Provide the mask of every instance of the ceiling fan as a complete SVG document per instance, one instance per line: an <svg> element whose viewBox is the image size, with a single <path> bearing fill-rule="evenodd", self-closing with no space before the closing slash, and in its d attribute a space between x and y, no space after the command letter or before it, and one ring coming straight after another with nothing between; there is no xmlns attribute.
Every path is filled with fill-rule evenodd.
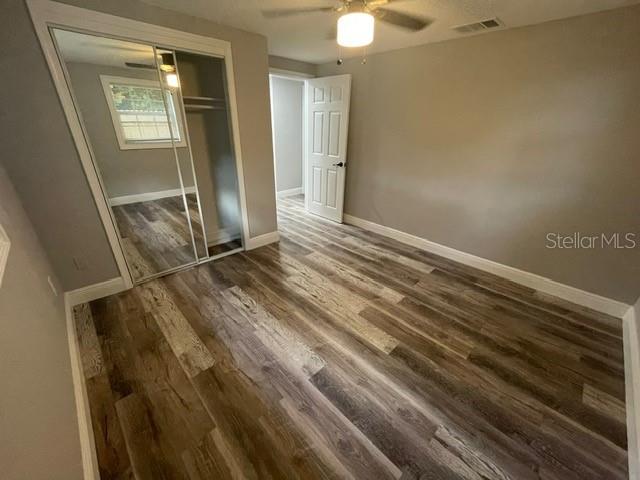
<svg viewBox="0 0 640 480"><path fill-rule="evenodd" d="M383 6L403 0L343 0L339 5L332 7L316 7L287 9L265 10L261 12L265 18L277 18L312 13L340 13L337 23L337 43L344 47L362 47L372 43L374 34L374 24L376 20L413 32L421 31L433 22L431 20L385 8Z"/></svg>
<svg viewBox="0 0 640 480"><path fill-rule="evenodd" d="M179 85L173 53L168 52L159 54L159 67L163 75L168 86L176 89ZM156 65L136 62L126 61L125 65L130 68L146 69L151 70L155 70L157 69Z"/></svg>

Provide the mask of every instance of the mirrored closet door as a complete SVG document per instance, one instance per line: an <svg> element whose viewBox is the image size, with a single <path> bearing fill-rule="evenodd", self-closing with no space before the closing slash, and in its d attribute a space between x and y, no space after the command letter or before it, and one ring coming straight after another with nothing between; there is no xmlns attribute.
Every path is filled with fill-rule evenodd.
<svg viewBox="0 0 640 480"><path fill-rule="evenodd" d="M197 179L207 252L212 257L241 247L241 218L237 169L232 145L225 79L224 59L177 51L174 55L184 113L188 127L189 145L193 170L181 167L194 173Z"/></svg>
<svg viewBox="0 0 640 480"><path fill-rule="evenodd" d="M81 124L101 183L131 276L136 283L189 266L242 250L241 219L237 172L228 117L223 59L174 51L170 49L55 28L52 32Z"/></svg>

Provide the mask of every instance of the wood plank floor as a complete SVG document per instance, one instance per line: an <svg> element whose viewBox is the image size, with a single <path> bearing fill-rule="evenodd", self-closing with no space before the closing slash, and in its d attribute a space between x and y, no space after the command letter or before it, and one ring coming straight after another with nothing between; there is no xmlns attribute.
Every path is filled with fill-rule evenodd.
<svg viewBox="0 0 640 480"><path fill-rule="evenodd" d="M627 479L622 333L619 320L587 310L351 226L336 225L305 214L299 197L279 202L281 242L140 285L130 291L76 307L75 315L102 478L173 479L335 479Z"/></svg>
<svg viewBox="0 0 640 480"><path fill-rule="evenodd" d="M143 202L114 206L113 210L122 239L123 249L134 279L144 278L179 266L195 262L194 250L182 196L174 196ZM195 195L187 195L191 220L199 245L203 245L202 232Z"/></svg>
<svg viewBox="0 0 640 480"><path fill-rule="evenodd" d="M143 202L114 206L113 211L122 237L123 249L134 278L137 280L178 267L195 262L195 256L182 196L174 196ZM186 194L187 202L197 251L199 258L206 257L205 247L196 196L195 194ZM242 246L239 239L208 247L209 256L214 256Z"/></svg>

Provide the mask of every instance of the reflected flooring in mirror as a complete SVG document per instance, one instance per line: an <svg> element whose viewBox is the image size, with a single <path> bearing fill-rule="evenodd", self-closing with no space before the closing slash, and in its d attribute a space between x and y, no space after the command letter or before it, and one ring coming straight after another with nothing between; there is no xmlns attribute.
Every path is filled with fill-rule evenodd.
<svg viewBox="0 0 640 480"><path fill-rule="evenodd" d="M149 201L132 203L112 207L122 239L123 249L134 279L138 280L182 265L195 262L195 258L190 234L184 211L184 204L182 196L174 196ZM187 200L195 241L203 244L202 231L195 194L187 194Z"/></svg>
<svg viewBox="0 0 640 480"><path fill-rule="evenodd" d="M221 243L217 245L213 245L208 248L209 255L212 257L226 253L242 247L242 243L240 239L235 239L227 242Z"/></svg>
<svg viewBox="0 0 640 480"><path fill-rule="evenodd" d="M101 478L280 479L620 479L628 478L623 355L621 321L372 233L305 214L301 197L279 200L278 221L281 242L231 256L139 285L128 291L74 308ZM136 215L145 219L159 212L149 207L150 212Z"/></svg>

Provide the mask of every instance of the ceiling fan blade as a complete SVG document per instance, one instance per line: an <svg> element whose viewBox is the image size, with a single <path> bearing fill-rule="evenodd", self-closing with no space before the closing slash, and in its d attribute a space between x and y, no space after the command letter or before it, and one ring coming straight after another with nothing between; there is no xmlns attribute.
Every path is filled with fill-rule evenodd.
<svg viewBox="0 0 640 480"><path fill-rule="evenodd" d="M382 7L383 5L387 5L387 4L392 2L395 0L369 0L371 1L367 1L367 7L371 9L376 8Z"/></svg>
<svg viewBox="0 0 640 480"><path fill-rule="evenodd" d="M278 18L298 15L302 14L315 13L328 13L337 10L333 7L315 7L311 8L287 9L265 10L260 11L265 18Z"/></svg>
<svg viewBox="0 0 640 480"><path fill-rule="evenodd" d="M125 62L126 67L145 69L156 70L156 66L142 63L132 62Z"/></svg>
<svg viewBox="0 0 640 480"><path fill-rule="evenodd" d="M413 31L419 31L425 28L433 22L431 20L398 12L384 8L376 8L373 13L377 19L388 24Z"/></svg>
<svg viewBox="0 0 640 480"><path fill-rule="evenodd" d="M327 40L336 41L337 39L337 28L334 24L327 34L326 37Z"/></svg>

